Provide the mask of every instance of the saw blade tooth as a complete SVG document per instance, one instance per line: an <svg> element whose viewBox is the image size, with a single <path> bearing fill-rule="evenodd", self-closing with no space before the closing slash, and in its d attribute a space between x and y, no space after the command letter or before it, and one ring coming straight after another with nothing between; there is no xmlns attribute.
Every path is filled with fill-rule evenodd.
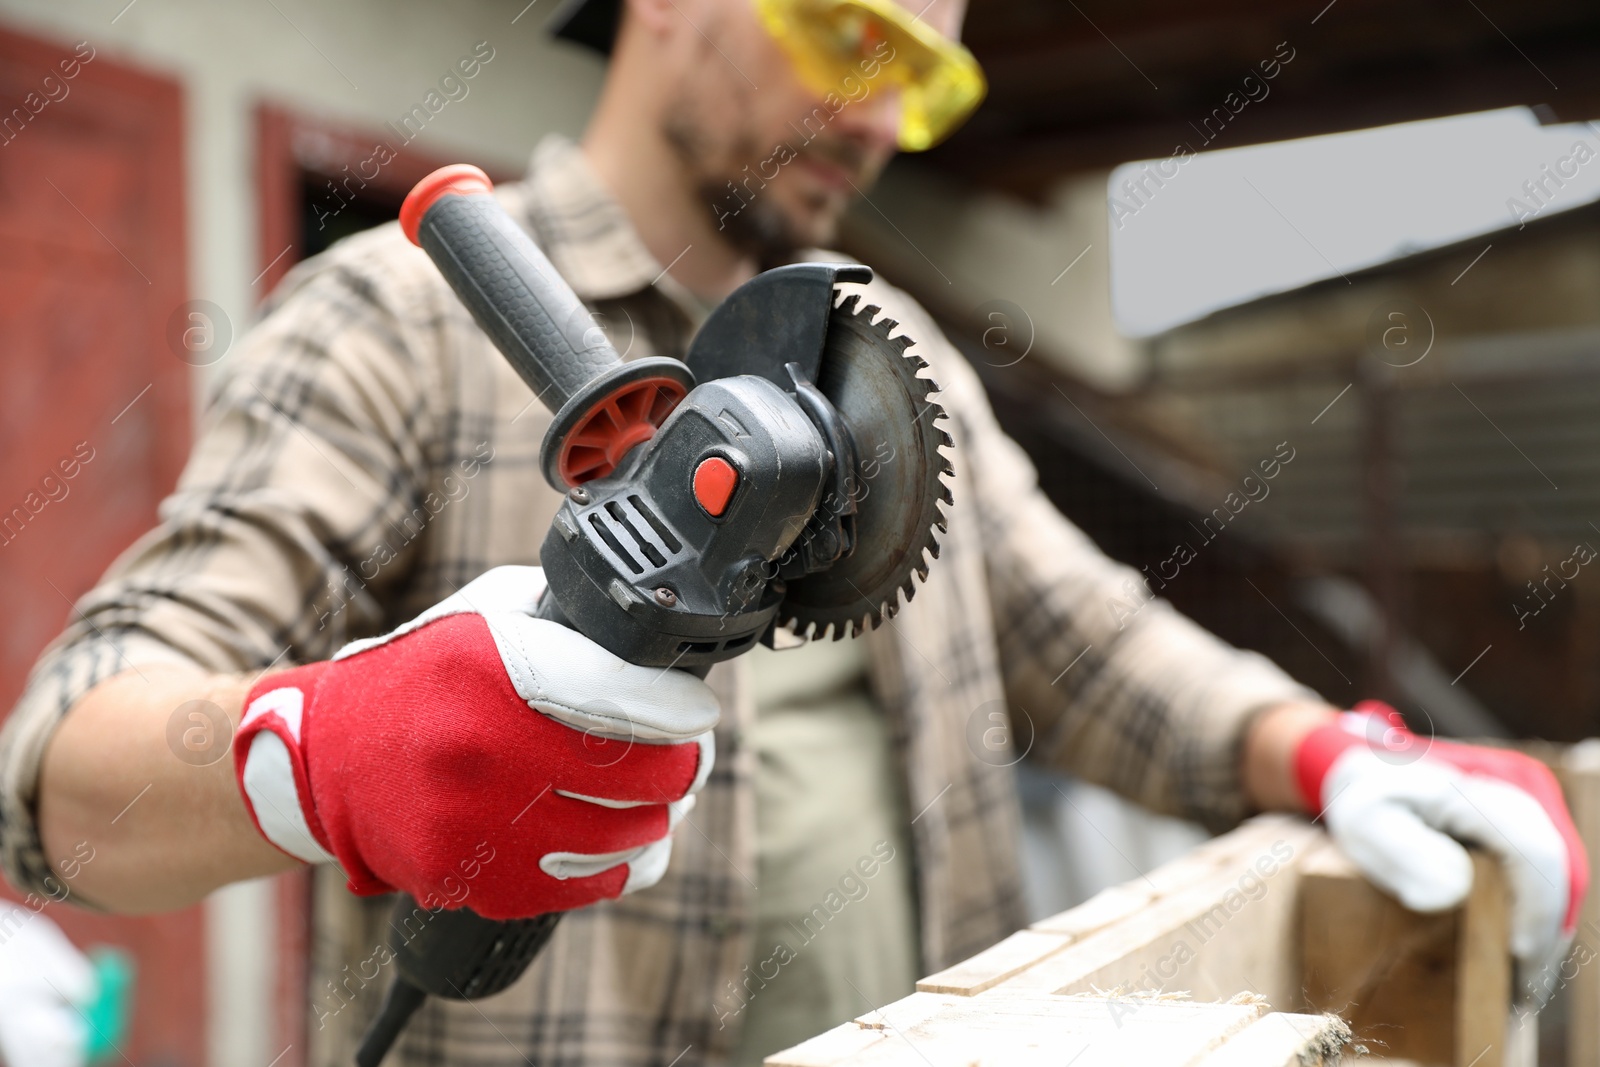
<svg viewBox="0 0 1600 1067"><path fill-rule="evenodd" d="M847 314L856 315L860 303L860 295L856 293L846 294L837 309Z"/></svg>
<svg viewBox="0 0 1600 1067"><path fill-rule="evenodd" d="M898 320L886 316L874 324L881 329L886 338L893 330L899 326Z"/></svg>
<svg viewBox="0 0 1600 1067"><path fill-rule="evenodd" d="M941 427L936 426L941 438L942 445L946 447L954 447L955 442L949 432Z"/></svg>
<svg viewBox="0 0 1600 1067"><path fill-rule="evenodd" d="M860 314L868 320L872 325L876 326L878 324L874 321L882 313L882 309L879 305L869 304L861 308Z"/></svg>
<svg viewBox="0 0 1600 1067"><path fill-rule="evenodd" d="M928 369L930 365L922 356L913 354L904 357L909 360L918 371ZM927 381L931 383L931 379L921 379ZM926 395L926 389L924 395Z"/></svg>
<svg viewBox="0 0 1600 1067"><path fill-rule="evenodd" d="M940 553L940 542L935 538L931 538L928 545L927 549L933 559L938 560Z"/></svg>
<svg viewBox="0 0 1600 1067"><path fill-rule="evenodd" d="M953 496L950 488L941 482L940 485L940 498L946 504L953 504Z"/></svg>
<svg viewBox="0 0 1600 1067"><path fill-rule="evenodd" d="M907 335L901 335L889 340L898 345L902 353L914 346L916 342L912 338Z"/></svg>
<svg viewBox="0 0 1600 1067"><path fill-rule="evenodd" d="M909 603L914 598L916 591L916 585L912 578L908 577L902 588L905 595L906 602Z"/></svg>

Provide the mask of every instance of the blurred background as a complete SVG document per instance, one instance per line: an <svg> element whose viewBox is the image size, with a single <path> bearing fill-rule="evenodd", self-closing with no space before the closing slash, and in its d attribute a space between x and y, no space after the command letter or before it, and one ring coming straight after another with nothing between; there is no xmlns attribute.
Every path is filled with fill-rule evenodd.
<svg viewBox="0 0 1600 1067"><path fill-rule="evenodd" d="M1112 554L1145 571L1160 594L1230 641L1262 651L1338 703L1383 696L1424 733L1572 741L1597 733L1600 685L1600 451L1600 125L1600 8L1582 0L1343 0L1264 4L1222 0L973 0L965 37L990 77L990 97L966 127L934 152L900 159L849 218L839 245L921 299L979 368L1006 428L1032 453L1051 497ZM443 162L474 161L499 180L516 177L543 133L579 134L603 75L598 59L543 36L554 0L350 0L334 5L301 0L0 0L0 636L0 707L10 707L33 659L111 558L150 525L185 456L193 417L262 299L290 266L347 234L392 218L413 181ZM47 908L79 947L120 946L139 975L128 1057L142 1067L295 1067L306 1054L310 884L292 877L233 887L190 912L131 921ZM1199 829L1136 814L1098 789L1023 774L1034 911L1054 913L1189 846ZM460 57L483 61L466 94L433 111L419 105ZM353 176L382 146L395 155L372 180Z"/></svg>

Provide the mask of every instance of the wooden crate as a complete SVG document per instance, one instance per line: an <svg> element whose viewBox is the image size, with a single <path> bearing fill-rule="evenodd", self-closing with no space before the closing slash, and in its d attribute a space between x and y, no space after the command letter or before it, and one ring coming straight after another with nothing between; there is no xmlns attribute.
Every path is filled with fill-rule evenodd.
<svg viewBox="0 0 1600 1067"><path fill-rule="evenodd" d="M1137 880L1104 892L1079 907L1020 931L966 962L922 980L915 994L765 1060L769 1067L972 1067L998 1065L1209 1067L1308 1067L1337 1063L1349 1031L1336 1017L1273 1012L1269 1004L1289 1004L1299 976L1283 947L1294 939L1296 889L1305 856L1324 847L1320 832L1297 820L1264 816Z"/></svg>
<svg viewBox="0 0 1600 1067"><path fill-rule="evenodd" d="M1521 1067L1534 1063L1537 1036L1530 1016L1513 1013L1507 884L1498 863L1475 853L1475 887L1467 903L1452 914L1413 914L1366 882L1319 828L1285 816L1263 816L1134 881L1107 890L1078 907L1036 923L964 962L921 980L916 993L765 1060L769 1067L988 1067L1003 1064L1296 1067L1338 1063L1342 1054L1397 1064ZM1600 1064L1600 968L1581 966L1600 955L1600 893L1590 891L1574 956L1556 979L1568 1006L1571 1067ZM1591 854L1600 857L1600 745L1599 741L1570 749L1545 748L1535 752L1557 770Z"/></svg>

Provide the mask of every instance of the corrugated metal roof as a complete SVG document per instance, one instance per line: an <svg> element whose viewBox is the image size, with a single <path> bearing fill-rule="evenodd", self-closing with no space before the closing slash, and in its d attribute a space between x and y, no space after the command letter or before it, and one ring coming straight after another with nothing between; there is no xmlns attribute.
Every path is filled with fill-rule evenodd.
<svg viewBox="0 0 1600 1067"><path fill-rule="evenodd" d="M1600 333L1589 332L1480 338L1430 354L1428 366L1387 373L1393 437L1399 472L1398 515L1404 541L1412 557L1449 547L1476 555L1490 551L1501 535L1519 532L1555 546L1589 538L1600 545ZM1360 558L1365 545L1368 400L1352 371L1343 377L1330 372L1227 387L1152 392L1150 403L1194 428L1243 475L1284 440L1295 448L1295 458L1257 506L1257 520L1279 536L1343 559Z"/></svg>

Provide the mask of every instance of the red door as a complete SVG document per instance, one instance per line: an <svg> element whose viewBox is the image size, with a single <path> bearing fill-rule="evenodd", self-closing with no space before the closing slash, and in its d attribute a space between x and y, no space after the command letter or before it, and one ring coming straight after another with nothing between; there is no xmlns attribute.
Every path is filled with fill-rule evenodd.
<svg viewBox="0 0 1600 1067"><path fill-rule="evenodd" d="M64 626L73 600L87 590L114 557L155 522L157 502L173 485L187 451L191 413L188 366L169 347L167 327L186 299L181 90L174 81L125 67L87 44L46 41L0 31L0 468L0 712L11 707L38 652ZM81 947L109 943L131 952L137 969L133 1032L120 1051L134 1064L200 1067L205 1049L205 979L202 920L198 909L140 920L94 915L65 903L43 909Z"/></svg>

